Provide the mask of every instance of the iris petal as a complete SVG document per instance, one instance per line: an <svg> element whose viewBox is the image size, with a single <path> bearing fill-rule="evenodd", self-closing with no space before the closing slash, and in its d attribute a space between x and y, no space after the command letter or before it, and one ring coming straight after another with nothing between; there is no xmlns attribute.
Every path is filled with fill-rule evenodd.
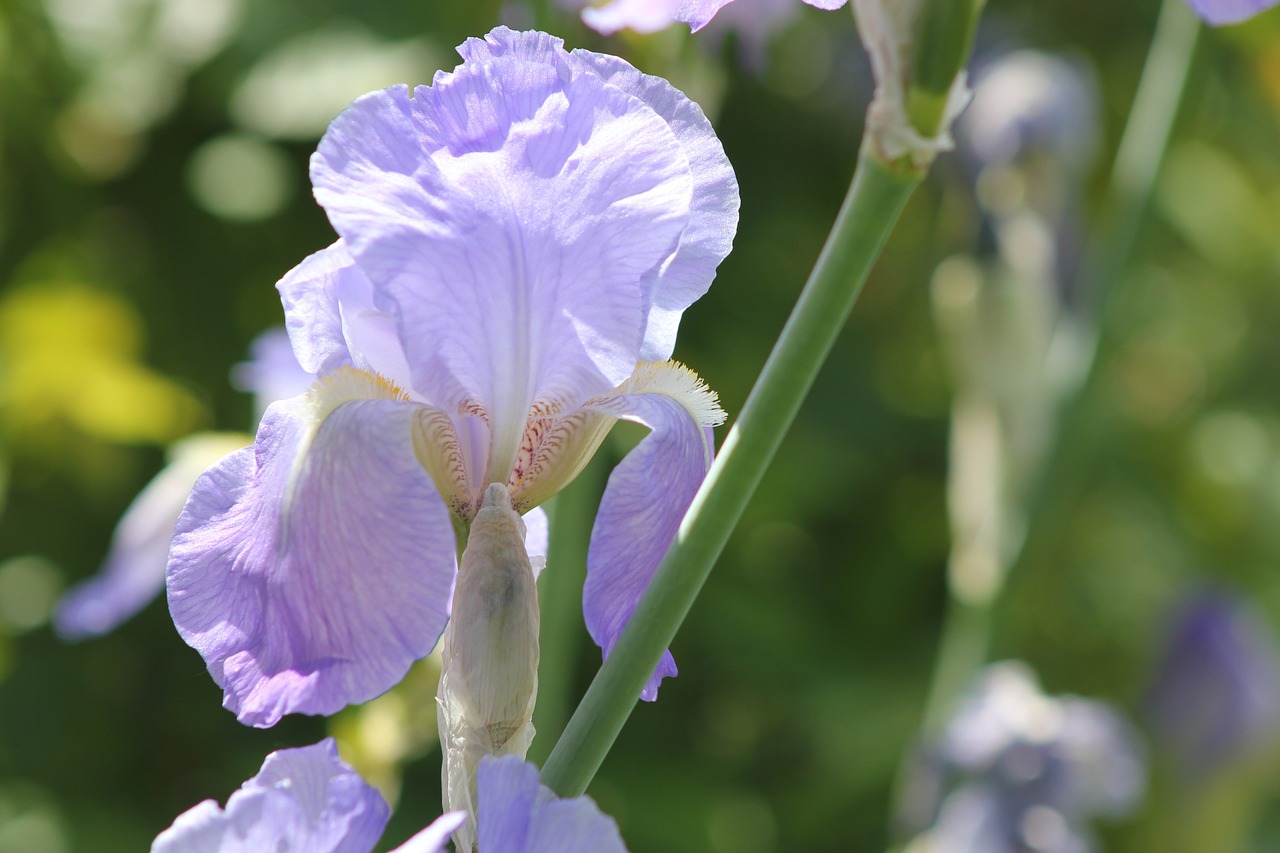
<svg viewBox="0 0 1280 853"><path fill-rule="evenodd" d="M714 396L691 371L676 363L642 364L635 377L615 394L589 403L592 410L642 424L652 431L610 474L591 536L584 594L584 616L589 633L607 657L675 537L682 519L711 464L714 446L710 428L724 418ZM661 678L676 674L675 662L668 650L642 693L642 698L654 701Z"/></svg>
<svg viewBox="0 0 1280 853"><path fill-rule="evenodd" d="M199 479L176 528L168 570L169 607L181 635L202 654L215 681L225 690L224 704L244 723L266 728L287 713L332 714L346 705L370 700L398 682L413 662L431 652L447 620L455 569L453 528L443 501L415 456L414 437L424 407L396 398L393 388L348 368L302 397L272 405L264 417L254 447L231 454Z"/></svg>
<svg viewBox="0 0 1280 853"><path fill-rule="evenodd" d="M601 812L588 797L561 800L540 783L537 768L515 756L483 759L478 769L479 807L479 849L507 853L538 853L555 849L558 853L626 853L615 821Z"/></svg>
<svg viewBox="0 0 1280 853"><path fill-rule="evenodd" d="M735 174L711 125L700 107L660 77L644 74L620 58L579 49L570 54L579 67L589 69L607 83L640 99L668 122L688 160L694 184L689 220L674 257L663 266L653 282L644 340L640 355L641 360L664 360L670 358L674 348L679 322L685 309L707 292L715 276L716 269L730 251L737 225L740 200Z"/></svg>
<svg viewBox="0 0 1280 853"><path fill-rule="evenodd" d="M484 410L491 430L490 471L510 470L530 411L563 412L623 381L634 369L644 334L648 279L673 252L687 223L693 185L688 160L667 122L639 99L588 74L567 74L567 55L544 35L520 34L531 42L528 58L514 53L465 64L413 93L401 86L361 97L332 124L311 163L316 195L359 266L374 284L376 306L395 316L412 372L412 388L448 411Z"/></svg>
<svg viewBox="0 0 1280 853"><path fill-rule="evenodd" d="M1190 0L1191 6L1202 19L1211 25L1222 25L1239 23L1275 5L1278 0Z"/></svg>
<svg viewBox="0 0 1280 853"><path fill-rule="evenodd" d="M308 747L282 750L269 754L259 773L229 797L225 811L208 799L182 815L153 842L152 853L257 853L268 850L305 850L317 853L365 853L373 849L391 814L382 796L339 759L332 738Z"/></svg>

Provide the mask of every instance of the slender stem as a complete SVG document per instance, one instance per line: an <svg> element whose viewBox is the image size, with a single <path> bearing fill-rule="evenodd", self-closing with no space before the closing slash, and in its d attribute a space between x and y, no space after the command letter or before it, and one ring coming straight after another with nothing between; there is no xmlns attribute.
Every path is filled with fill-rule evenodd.
<svg viewBox="0 0 1280 853"><path fill-rule="evenodd" d="M783 438L856 301L871 266L923 172L889 166L864 145L852 185L816 265L778 341L688 513L674 542L619 640L595 678L543 769L543 781L563 797L583 794L634 707L642 689L684 619Z"/></svg>
<svg viewBox="0 0 1280 853"><path fill-rule="evenodd" d="M558 494L549 507L550 523L548 566L539 579L541 620L538 698L534 714L534 724L537 733L529 754L529 759L539 764L548 756L554 739L559 737L569 715L574 666L584 631L581 615L581 593L585 577L587 551L592 522L603 486L607 453L599 452L568 488Z"/></svg>
<svg viewBox="0 0 1280 853"><path fill-rule="evenodd" d="M1184 94L1200 25L1184 0L1165 0L1112 170L1108 193L1080 266L1076 291L1087 295L1095 325L1079 376L1093 378L1098 351L1106 341L1099 333L1105 318L1105 306L1129 264ZM1087 385L1081 384L1064 406L1054 436L1026 502L1022 538L992 552L1001 562L995 573L998 583L981 597L959 594L952 571L947 610L922 726L925 739L937 735L976 671L988 661L992 623L1009 570L1020 560L1027 530L1064 491L1083 467L1076 454L1095 432L1085 421ZM897 786L895 812L899 818L910 805L907 796L911 767L904 763ZM1072 325L1063 334L1079 333Z"/></svg>
<svg viewBox="0 0 1280 853"><path fill-rule="evenodd" d="M1089 423L1087 399L1098 374L1096 366L1111 344L1106 332L1107 306L1128 268L1185 92L1195 54L1196 43L1202 27L1184 0L1164 0L1141 78L1112 169L1108 195L1093 230L1075 287L1089 302L1093 339L1087 342L1079 370L1080 382L1065 403L1047 456L1048 462L1035 482L1026 505L1027 530L1047 514L1053 504L1071 491L1086 467L1078 456L1096 434L1096 425ZM1020 559L1025 538L1015 549L1011 562L1016 564ZM1069 322L1063 322L1064 334L1070 336Z"/></svg>

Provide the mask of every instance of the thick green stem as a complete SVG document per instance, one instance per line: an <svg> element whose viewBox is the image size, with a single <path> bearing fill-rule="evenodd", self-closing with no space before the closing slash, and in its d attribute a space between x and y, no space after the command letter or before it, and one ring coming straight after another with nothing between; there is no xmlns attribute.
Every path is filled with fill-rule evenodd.
<svg viewBox="0 0 1280 853"><path fill-rule="evenodd" d="M608 659L604 663L543 769L543 781L562 797L577 796L585 791L636 703L643 688L684 619L795 416L855 302L872 265L923 171L890 167L864 145L850 190L816 265L774 349L690 509L671 548Z"/></svg>

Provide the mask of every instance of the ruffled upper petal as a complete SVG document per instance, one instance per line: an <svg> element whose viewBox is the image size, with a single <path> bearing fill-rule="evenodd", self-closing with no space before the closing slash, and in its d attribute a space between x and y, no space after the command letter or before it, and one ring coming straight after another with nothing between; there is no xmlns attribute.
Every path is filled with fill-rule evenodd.
<svg viewBox="0 0 1280 853"><path fill-rule="evenodd" d="M264 417L254 446L226 457L199 479L178 523L169 559L168 596L174 621L184 639L200 652L225 695L224 703L243 723L270 727L285 713L331 714L348 704L370 700L398 682L413 662L431 652L448 618L455 567L455 540L449 514L432 481L415 456L414 439L424 407L397 398L396 390L377 378L345 368L302 397L272 405Z"/></svg>
<svg viewBox="0 0 1280 853"><path fill-rule="evenodd" d="M608 655L671 544L683 518L712 461L714 446L711 427L724 419L713 393L684 366L668 362L641 365L635 376L614 395L589 402L591 410L642 424L652 430L610 475L591 535L584 592L584 616L589 633ZM654 701L661 678L676 674L675 664L668 650L644 690L642 698Z"/></svg>
<svg viewBox="0 0 1280 853"><path fill-rule="evenodd" d="M373 849L389 820L390 809L379 793L339 759L334 741L330 738L311 746L274 752L268 756L258 775L248 781L228 799L225 811L208 799L177 818L153 843L152 853L259 853L270 850L304 850L315 853L367 853Z"/></svg>
<svg viewBox="0 0 1280 853"><path fill-rule="evenodd" d="M376 305L394 316L412 373L412 387L436 405L461 413L484 412L491 432L490 471L504 472L515 457L530 410L565 411L621 382L634 369L644 331L648 276L671 255L687 222L693 183L686 156L667 123L643 102L593 76L567 74L563 49L550 36L518 34L536 49L468 62L412 93L404 85L364 96L334 121L311 161L315 193L359 266L373 283Z"/></svg>
<svg viewBox="0 0 1280 853"><path fill-rule="evenodd" d="M587 796L562 801L540 783L537 768L516 756L482 759L477 773L479 805L479 849L491 853L540 853L553 850L559 853L626 853L615 821L600 811Z"/></svg>
<svg viewBox="0 0 1280 853"><path fill-rule="evenodd" d="M198 476L226 453L250 443L247 435L228 433L202 433L177 442L170 450L168 465L140 492L125 512L115 530L108 555L99 573L74 587L61 599L54 614L54 627L64 639L77 640L100 635L113 630L147 605L163 590L168 549L179 514Z"/></svg>
<svg viewBox="0 0 1280 853"><path fill-rule="evenodd" d="M715 276L716 269L730 251L737 226L740 200L736 177L713 128L700 107L664 79L642 73L619 57L577 49L570 56L580 66L600 76L608 85L615 86L642 100L669 124L689 162L694 185L689 219L674 257L655 274L650 295L650 303L640 360L666 360L673 352L680 319L685 309L707 292Z"/></svg>

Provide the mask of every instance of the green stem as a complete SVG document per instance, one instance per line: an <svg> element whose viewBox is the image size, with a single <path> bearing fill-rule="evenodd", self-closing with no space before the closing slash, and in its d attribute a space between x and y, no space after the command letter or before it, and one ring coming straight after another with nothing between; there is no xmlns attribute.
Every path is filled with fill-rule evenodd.
<svg viewBox="0 0 1280 853"><path fill-rule="evenodd" d="M596 676L543 769L543 781L563 798L583 794L633 709L641 691L683 621L777 449L853 307L873 263L923 171L889 166L864 144L852 185L817 263L775 347L691 507L672 546L611 653Z"/></svg>
<svg viewBox="0 0 1280 853"><path fill-rule="evenodd" d="M548 568L540 577L540 652L538 696L534 714L536 735L528 758L538 764L544 761L550 752L551 745L563 729L570 710L569 698L583 630L581 615L581 594L585 578L587 552L592 523L605 478L607 453L598 453L570 486L556 496L549 507L550 525Z"/></svg>

